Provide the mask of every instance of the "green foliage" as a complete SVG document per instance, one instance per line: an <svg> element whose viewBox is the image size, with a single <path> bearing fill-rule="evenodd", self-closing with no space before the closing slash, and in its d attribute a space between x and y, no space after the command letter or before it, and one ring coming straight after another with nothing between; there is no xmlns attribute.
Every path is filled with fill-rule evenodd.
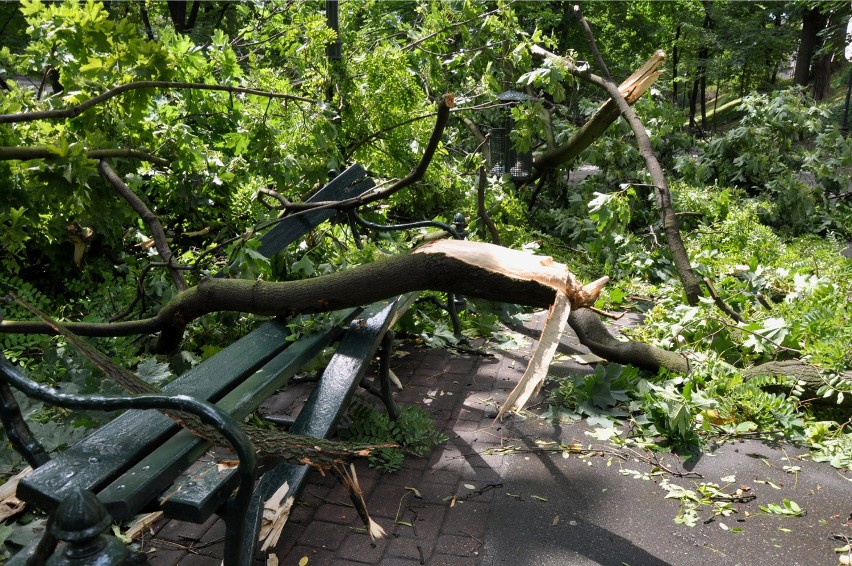
<svg viewBox="0 0 852 566"><path fill-rule="evenodd" d="M615 364L602 365L598 364L592 374L582 375L576 375L556 380L556 387L550 392L550 401L571 407L579 413L590 415L596 415L609 410L619 404L626 404L631 398L629 392L635 391L639 378L639 372L637 368Z"/></svg>
<svg viewBox="0 0 852 566"><path fill-rule="evenodd" d="M850 160L849 143L841 137L830 121L827 111L807 98L801 89L792 88L778 91L772 95L760 94L746 96L740 105L743 117L735 126L707 143L697 159L685 153L678 158L677 167L684 177L694 183L712 183L724 187L741 187L751 194L766 197L772 203L763 213L770 224L798 233L836 228L846 231L848 227L839 227L835 216L844 214L845 207L823 201L824 189L836 190L847 183ZM801 142L809 138L816 139L812 148Z"/></svg>
<svg viewBox="0 0 852 566"><path fill-rule="evenodd" d="M448 437L435 429L431 417L422 408L411 406L401 410L398 418L393 422L386 414L367 405L356 401L350 405L344 425L337 430L341 439L354 442L375 444L394 443L398 444L400 448L382 448L374 451L369 458L371 466L377 467L384 472L394 472L402 466L405 453L421 456L427 453L435 447L447 441Z"/></svg>

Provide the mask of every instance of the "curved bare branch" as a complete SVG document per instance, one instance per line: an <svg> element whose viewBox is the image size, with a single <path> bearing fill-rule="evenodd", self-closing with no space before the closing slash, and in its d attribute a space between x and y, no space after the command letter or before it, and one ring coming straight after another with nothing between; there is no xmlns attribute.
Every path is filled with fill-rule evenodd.
<svg viewBox="0 0 852 566"><path fill-rule="evenodd" d="M248 88L213 84L164 81L138 81L118 86L76 105L66 108L50 110L0 115L0 123L15 123L42 120L52 120L76 117L91 108L101 103L127 91L145 89L209 90L254 95L271 98L275 98L305 102L313 104L323 104L316 100L289 94L271 92Z"/></svg>

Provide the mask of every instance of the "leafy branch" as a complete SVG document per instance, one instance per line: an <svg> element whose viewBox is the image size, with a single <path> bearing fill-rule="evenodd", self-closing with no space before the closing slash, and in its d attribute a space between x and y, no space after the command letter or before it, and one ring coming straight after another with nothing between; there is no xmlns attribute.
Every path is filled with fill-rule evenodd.
<svg viewBox="0 0 852 566"><path fill-rule="evenodd" d="M101 94L88 99L76 105L70 107L59 109L0 115L0 123L13 123L28 122L40 120L53 120L76 117L95 106L128 91L144 89L179 90L207 90L254 95L264 97L298 101L319 105L324 104L316 100L289 94L279 93L242 87L201 83L162 81L137 81L115 87Z"/></svg>

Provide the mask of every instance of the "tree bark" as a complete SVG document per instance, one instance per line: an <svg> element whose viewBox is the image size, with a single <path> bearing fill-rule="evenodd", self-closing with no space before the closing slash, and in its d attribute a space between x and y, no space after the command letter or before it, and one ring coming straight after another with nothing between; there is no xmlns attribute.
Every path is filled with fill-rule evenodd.
<svg viewBox="0 0 852 566"><path fill-rule="evenodd" d="M820 369L799 360L787 360L785 361L773 361L747 369L742 372L744 380L748 380L760 376L788 376L805 383L802 386L804 390L802 397L817 405L847 408L852 408L852 395L845 395L842 403L837 404L835 395L824 397L816 392L825 384L825 379ZM842 379L852 385L852 372L845 372ZM778 392L789 392L787 387Z"/></svg>
<svg viewBox="0 0 852 566"><path fill-rule="evenodd" d="M595 354L612 362L623 364L629 364L656 373L661 368L665 368L673 372L685 374L690 372L690 368L688 360L680 354L662 349L642 342L630 341L624 342L617 339L609 332L598 315L588 309L573 310L569 318L569 324L577 335L581 343L587 347Z"/></svg>
<svg viewBox="0 0 852 566"><path fill-rule="evenodd" d="M802 29L794 73L794 84L804 86L809 84L811 76L811 65L814 54L818 46L818 33L825 25L826 18L821 12L819 7L814 7L805 11L802 16Z"/></svg>

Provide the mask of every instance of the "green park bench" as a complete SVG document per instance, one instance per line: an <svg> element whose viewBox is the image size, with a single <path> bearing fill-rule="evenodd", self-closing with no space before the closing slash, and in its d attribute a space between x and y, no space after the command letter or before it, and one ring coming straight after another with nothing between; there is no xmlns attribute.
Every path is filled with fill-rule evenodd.
<svg viewBox="0 0 852 566"><path fill-rule="evenodd" d="M18 484L17 497L50 514L54 532L68 550L92 543L112 521L127 521L138 514L159 508L166 517L200 524L216 512L226 521L225 564L249 565L253 562L264 503L287 481L290 495L298 493L307 475L308 466L280 463L255 481L256 464L252 448L235 424L251 414L267 397L287 384L298 371L338 337L340 344L289 431L325 439L334 430L376 351L382 346L382 398L394 414L386 368L393 336L387 330L413 301L415 293L340 313L348 328L335 327L289 341L286 321L272 319L164 387L161 395L113 397L63 395L29 380L0 354L0 414L9 439L35 469ZM10 385L27 395L62 406L81 408L131 409L55 457L49 458L28 430L10 390ZM196 413L215 425L236 447L240 467L220 470L214 461L186 475L211 444L191 434L155 409L178 408ZM307 232L336 214L331 210L317 210L282 221L261 238L260 252L270 256L302 238ZM312 197L314 201L340 200L358 195L373 186L363 169L353 164ZM52 544L35 542L16 554L8 564L21 564L52 550ZM106 563L124 563L127 548L99 550L110 557Z"/></svg>

